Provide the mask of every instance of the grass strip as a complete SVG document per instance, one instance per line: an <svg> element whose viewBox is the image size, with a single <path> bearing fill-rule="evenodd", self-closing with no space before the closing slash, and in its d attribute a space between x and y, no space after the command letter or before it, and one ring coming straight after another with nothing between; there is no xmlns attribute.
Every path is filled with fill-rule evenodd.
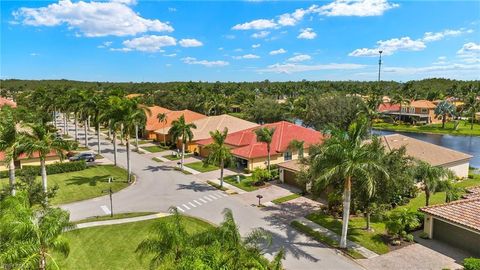
<svg viewBox="0 0 480 270"><path fill-rule="evenodd" d="M299 197L301 197L301 195L299 194L293 193L295 194L292 194L282 197L272 200L273 203L277 204L281 204L281 203L289 201L295 199Z"/></svg>

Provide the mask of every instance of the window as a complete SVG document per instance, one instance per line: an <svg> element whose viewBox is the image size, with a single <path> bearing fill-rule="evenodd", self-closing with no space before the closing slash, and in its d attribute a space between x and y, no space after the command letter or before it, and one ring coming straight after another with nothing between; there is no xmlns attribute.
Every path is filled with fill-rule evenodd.
<svg viewBox="0 0 480 270"><path fill-rule="evenodd" d="M426 108L422 108L421 111L422 114L428 114L428 109Z"/></svg>
<svg viewBox="0 0 480 270"><path fill-rule="evenodd" d="M287 161L292 159L292 153L290 151L286 151L285 153L284 151L284 160Z"/></svg>
<svg viewBox="0 0 480 270"><path fill-rule="evenodd" d="M415 108L414 107L410 107L410 113L415 113Z"/></svg>

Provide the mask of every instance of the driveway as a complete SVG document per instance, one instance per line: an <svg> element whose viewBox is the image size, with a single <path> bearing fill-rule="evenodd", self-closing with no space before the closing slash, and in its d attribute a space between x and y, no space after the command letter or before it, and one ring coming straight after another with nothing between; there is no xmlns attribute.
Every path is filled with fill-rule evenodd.
<svg viewBox="0 0 480 270"><path fill-rule="evenodd" d="M286 248L286 255L283 266L288 269L363 269L360 265L339 253L335 250L324 246L299 233L288 225L290 220L295 216L301 216L304 212L309 211L300 204L291 208L279 207L268 207L260 209L252 206L243 198L238 195L230 196L207 185L192 175L185 175L164 164L153 161L149 157L131 151L131 161L132 171L137 177L137 182L113 195L113 212L134 212L138 211L167 212L170 206L176 206L185 214L204 219L217 224L221 222L223 217L222 212L225 208L231 209L241 232L243 236L254 228L262 228L273 235L273 245L267 250L266 257L271 258L280 247ZM92 216L105 215L110 209L108 197L104 196L93 199L62 205L63 209L70 211L72 220L77 220ZM113 160L113 146L102 137L101 142L102 154L106 159ZM126 167L126 155L124 146L118 146L118 153L117 158L119 166ZM92 133L89 140L89 147L96 149L96 140ZM79 130L80 142L83 142L83 130ZM71 134L73 134L73 125L70 125Z"/></svg>

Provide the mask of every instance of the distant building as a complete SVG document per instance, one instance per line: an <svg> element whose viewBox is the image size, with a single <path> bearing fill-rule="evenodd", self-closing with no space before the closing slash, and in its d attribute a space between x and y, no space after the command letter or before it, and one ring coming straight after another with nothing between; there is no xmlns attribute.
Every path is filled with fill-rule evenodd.
<svg viewBox="0 0 480 270"><path fill-rule="evenodd" d="M40 161L38 153L33 154L35 155L29 156L25 154L21 154L17 160L15 160L15 167L16 169L21 168L24 166L38 166L40 165ZM59 156L58 156L54 150L47 155L45 162L46 164L50 164L54 163L59 162L61 161ZM8 170L8 165L5 161L6 155L5 157L5 152L0 152L0 171Z"/></svg>
<svg viewBox="0 0 480 270"><path fill-rule="evenodd" d="M7 98L1 97L0 98L0 107L7 106L9 106L13 108L16 108L17 106L16 102L15 102L12 100Z"/></svg>
<svg viewBox="0 0 480 270"><path fill-rule="evenodd" d="M433 102L426 100L415 100L408 104L396 104L388 103L380 104L377 110L383 114L393 116L397 119L404 122L408 122L416 124L424 124L437 123L441 122L441 119L435 117L435 110L436 106Z"/></svg>
<svg viewBox="0 0 480 270"><path fill-rule="evenodd" d="M186 123L191 123L194 121L208 117L204 115L190 110L183 110L179 111L169 111L165 112L167 118L165 123L158 122L157 118L157 124L153 127L157 128L152 132L156 135L153 138L161 142L166 141L170 141L171 139L168 133L172 125L173 121L178 120L183 115Z"/></svg>
<svg viewBox="0 0 480 270"><path fill-rule="evenodd" d="M148 139L156 139L156 135L155 130L160 129L158 128L163 128L166 123L162 123L158 121L158 117L157 119L158 114L163 113L167 114L173 111L170 110L159 106L153 106L148 108L150 112L151 113L147 113L147 117L145 129L146 131L145 137Z"/></svg>

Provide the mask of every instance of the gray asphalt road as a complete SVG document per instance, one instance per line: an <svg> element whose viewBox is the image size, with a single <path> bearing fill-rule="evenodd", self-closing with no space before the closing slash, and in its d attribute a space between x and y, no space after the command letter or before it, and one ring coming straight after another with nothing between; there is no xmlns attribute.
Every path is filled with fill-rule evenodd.
<svg viewBox="0 0 480 270"><path fill-rule="evenodd" d="M256 202L248 202L236 196L229 196L199 181L193 175L185 175L150 159L143 155L132 152L131 157L132 171L137 177L137 182L113 195L113 203L114 212L127 212L144 211L167 212L170 206L177 206L181 212L218 224L222 219L222 213L225 208L231 209L241 232L244 235L254 228L262 228L273 235L273 244L267 251L266 256L271 258L280 247L284 247L286 255L283 266L288 269L363 269L360 265L348 258L338 254L336 250L328 248L300 234L288 225L290 220L294 218L296 213L301 211L301 205L294 209L270 208L260 209L251 205ZM110 209L108 196L102 196L94 199L62 205L63 209L70 211L72 221L92 216L105 215ZM108 159L113 160L113 145L102 136L101 143L103 156ZM119 151L117 157L119 166L126 168L126 153L124 147L118 146ZM89 137L89 148L96 149L96 138L92 133ZM79 129L80 142L83 142L83 129ZM73 125L70 125L70 134L73 135Z"/></svg>

